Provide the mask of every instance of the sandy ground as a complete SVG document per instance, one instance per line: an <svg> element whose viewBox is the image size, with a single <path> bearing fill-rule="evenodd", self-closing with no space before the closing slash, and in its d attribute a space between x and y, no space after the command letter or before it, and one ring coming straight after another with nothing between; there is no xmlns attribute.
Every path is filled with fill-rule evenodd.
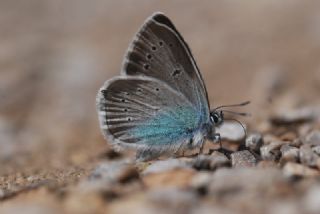
<svg viewBox="0 0 320 214"><path fill-rule="evenodd" d="M124 213L129 211L133 213L194 213L316 213L320 208L320 185L318 181L320 164L320 120L319 103L320 81L320 3L313 1L209 1L98 1L78 1L31 0L27 1L0 1L0 213ZM119 74L122 60L129 43L145 19L155 11L161 11L170 17L191 48L205 81L212 107L219 105L251 100L252 104L244 109L253 115L241 120L247 125L249 134L258 133L264 143L253 146L242 138L236 142L224 142L228 151L197 156L135 164L127 159L130 154L118 154L111 151L100 133L95 106L96 93L105 80Z"/></svg>

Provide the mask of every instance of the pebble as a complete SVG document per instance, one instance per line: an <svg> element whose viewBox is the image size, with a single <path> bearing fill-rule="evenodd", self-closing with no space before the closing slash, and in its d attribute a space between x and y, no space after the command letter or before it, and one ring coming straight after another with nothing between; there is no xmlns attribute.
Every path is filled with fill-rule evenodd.
<svg viewBox="0 0 320 214"><path fill-rule="evenodd" d="M320 146L320 131L318 130L314 130L316 131L313 131L305 137L304 143L307 144L311 145L312 146Z"/></svg>
<svg viewBox="0 0 320 214"><path fill-rule="evenodd" d="M289 162L284 165L283 170L284 174L289 177L313 177L320 176L320 172L319 171L308 167L301 164Z"/></svg>
<svg viewBox="0 0 320 214"><path fill-rule="evenodd" d="M135 167L127 161L125 160L121 160L123 161L117 161L103 162L98 165L93 171L89 177L89 180L103 180L112 183L120 182L123 183L127 182L131 180L137 179L139 178L139 174Z"/></svg>
<svg viewBox="0 0 320 214"><path fill-rule="evenodd" d="M262 159L266 160L270 160L274 161L279 159L281 157L281 153L280 150L281 146L285 144L285 142L280 141L276 141L266 145L265 145L260 148L260 152Z"/></svg>
<svg viewBox="0 0 320 214"><path fill-rule="evenodd" d="M295 147L285 144L283 145L282 145L280 150L281 152L281 162L298 162L299 160L299 149Z"/></svg>
<svg viewBox="0 0 320 214"><path fill-rule="evenodd" d="M314 146L316 147L312 147L312 151L319 156L320 156L320 146Z"/></svg>
<svg viewBox="0 0 320 214"><path fill-rule="evenodd" d="M231 154L231 158L232 166L235 167L252 167L256 165L257 161L257 160L253 154L249 151L248 150L245 150L241 151L235 152Z"/></svg>
<svg viewBox="0 0 320 214"><path fill-rule="evenodd" d="M271 134L264 134L263 137L263 141L264 145L270 144L271 143L275 141L280 141L280 139L275 136Z"/></svg>
<svg viewBox="0 0 320 214"><path fill-rule="evenodd" d="M222 126L216 128L216 132L219 133L220 133L221 139L224 140L236 142L243 140L245 137L245 132L241 126L241 125L235 122L224 122Z"/></svg>
<svg viewBox="0 0 320 214"><path fill-rule="evenodd" d="M199 191L206 192L207 187L211 181L212 179L212 173L210 172L201 171L196 174L191 181L190 186L195 189Z"/></svg>
<svg viewBox="0 0 320 214"><path fill-rule="evenodd" d="M302 143L301 139L298 138L290 142L289 143L290 146L297 147L299 148L303 143Z"/></svg>
<svg viewBox="0 0 320 214"><path fill-rule="evenodd" d="M319 158L317 154L313 152L313 151L310 145L303 145L300 147L300 151L299 154L301 163L308 166L312 167L316 167L317 165L317 161Z"/></svg>
<svg viewBox="0 0 320 214"><path fill-rule="evenodd" d="M246 139L245 143L246 147L253 151L258 152L260 151L260 148L263 144L263 138L261 134L259 133L252 133L254 134L250 134Z"/></svg>
<svg viewBox="0 0 320 214"><path fill-rule="evenodd" d="M226 167L230 166L230 162L228 158L223 154L215 151L210 155L203 155L205 154L198 155L198 157L193 160L192 165L195 169L200 170L215 170L218 168L222 167Z"/></svg>
<svg viewBox="0 0 320 214"><path fill-rule="evenodd" d="M177 169L190 168L190 167L185 160L184 162L182 159L165 159L167 160L163 160L155 161L148 166L143 172L144 176L145 174L154 173L158 173L171 170Z"/></svg>
<svg viewBox="0 0 320 214"><path fill-rule="evenodd" d="M302 107L302 108L291 109L286 109L277 113L271 118L271 122L276 125L282 125L296 123L306 122L314 120L317 117L313 108L306 107Z"/></svg>
<svg viewBox="0 0 320 214"><path fill-rule="evenodd" d="M225 197L231 199L227 196L232 196L232 198L238 195L242 198L244 193L250 194L251 196L255 196L260 197L265 194L281 194L281 190L280 187L285 189L288 185L286 178L282 174L280 170L275 168L257 168L253 167L251 168L221 168L216 171L213 175L210 183L208 189L208 193L215 195L219 198Z"/></svg>

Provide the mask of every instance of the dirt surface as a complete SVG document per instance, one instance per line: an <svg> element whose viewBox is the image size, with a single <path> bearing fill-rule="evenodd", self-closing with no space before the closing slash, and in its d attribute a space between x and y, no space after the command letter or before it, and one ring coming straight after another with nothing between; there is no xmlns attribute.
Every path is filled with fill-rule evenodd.
<svg viewBox="0 0 320 214"><path fill-rule="evenodd" d="M30 0L26 1L0 1L0 8L0 179L0 213L210 213L318 213L320 209L320 70L320 3L315 1L286 0L282 1L169 1L78 1ZM95 95L104 81L120 73L121 62L130 41L145 19L155 11L161 11L170 17L191 48L205 81L208 90L211 107L249 100L253 103L242 110L252 113L251 117L239 118L247 127L247 139L243 138L242 132L231 124L224 132L223 150L208 142L204 154L198 155L193 151L180 158L166 158L145 163L134 163L131 153L117 153L111 150L100 133L95 106Z"/></svg>

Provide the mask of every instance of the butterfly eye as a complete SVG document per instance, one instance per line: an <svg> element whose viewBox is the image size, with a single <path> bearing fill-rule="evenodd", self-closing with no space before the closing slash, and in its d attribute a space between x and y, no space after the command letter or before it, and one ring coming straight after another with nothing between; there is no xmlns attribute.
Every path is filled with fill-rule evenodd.
<svg viewBox="0 0 320 214"><path fill-rule="evenodd" d="M216 124L219 122L219 118L217 114L213 114L212 117L213 122Z"/></svg>

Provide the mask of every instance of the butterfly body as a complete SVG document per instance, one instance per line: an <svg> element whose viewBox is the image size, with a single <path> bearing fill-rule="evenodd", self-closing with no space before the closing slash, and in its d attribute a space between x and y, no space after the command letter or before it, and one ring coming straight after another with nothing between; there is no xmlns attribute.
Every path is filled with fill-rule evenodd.
<svg viewBox="0 0 320 214"><path fill-rule="evenodd" d="M97 106L101 128L105 138L117 148L132 148L137 150L137 156L139 160L148 160L164 154L172 154L181 151L198 147L202 148L206 138L214 140L216 135L214 127L223 121L214 120L213 115L220 118L221 116L215 112L210 112L206 89L200 73L189 48L170 20L161 13L155 13L145 22L135 37L128 50L124 60L120 76L107 80L99 91L97 97Z"/></svg>

